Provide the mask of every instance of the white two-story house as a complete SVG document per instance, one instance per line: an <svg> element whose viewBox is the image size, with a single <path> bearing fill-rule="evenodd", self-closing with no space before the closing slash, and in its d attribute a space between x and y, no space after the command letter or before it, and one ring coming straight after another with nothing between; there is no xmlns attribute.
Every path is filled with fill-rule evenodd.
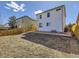
<svg viewBox="0 0 79 59"><path fill-rule="evenodd" d="M61 6L59 6L55 8L50 9L41 13L36 14L36 16L38 20L38 29L36 30L41 31L46 31L51 32L51 31L64 32L65 23L67 22L65 22L66 16L65 6L63 5Z"/></svg>

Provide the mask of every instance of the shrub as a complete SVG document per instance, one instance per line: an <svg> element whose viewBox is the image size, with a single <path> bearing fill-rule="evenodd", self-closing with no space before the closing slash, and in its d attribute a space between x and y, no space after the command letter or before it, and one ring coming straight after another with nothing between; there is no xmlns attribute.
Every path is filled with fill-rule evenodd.
<svg viewBox="0 0 79 59"><path fill-rule="evenodd" d="M30 31L36 31L37 29L38 28L34 25L32 25Z"/></svg>

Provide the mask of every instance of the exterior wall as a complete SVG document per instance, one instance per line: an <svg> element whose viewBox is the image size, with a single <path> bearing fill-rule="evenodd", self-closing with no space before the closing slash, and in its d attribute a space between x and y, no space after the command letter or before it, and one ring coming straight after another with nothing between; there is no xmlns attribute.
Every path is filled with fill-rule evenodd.
<svg viewBox="0 0 79 59"><path fill-rule="evenodd" d="M37 15L36 14L38 21L38 30L41 31L50 31L55 30L59 32L63 32L64 31L65 21L64 11L64 7L62 7L61 10L56 11L56 9L51 10L43 13L41 13ZM50 17L47 18L47 13L49 12L50 13ZM41 22L43 27L40 28L39 26L39 22L40 24ZM47 21L48 22L50 23L50 26L46 26ZM39 19L39 16L42 15L42 19Z"/></svg>
<svg viewBox="0 0 79 59"><path fill-rule="evenodd" d="M62 26L63 24L62 29L64 33L64 29L66 25L66 11L65 7L62 7L62 18L63 22Z"/></svg>

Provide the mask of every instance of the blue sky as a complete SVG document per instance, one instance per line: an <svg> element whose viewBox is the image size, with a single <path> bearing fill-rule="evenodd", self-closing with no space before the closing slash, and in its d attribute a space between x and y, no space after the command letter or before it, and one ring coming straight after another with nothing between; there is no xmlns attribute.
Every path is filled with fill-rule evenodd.
<svg viewBox="0 0 79 59"><path fill-rule="evenodd" d="M0 19L0 23L4 23L3 24L8 22L9 18L9 17L14 16L16 16L16 18L26 15L27 16L29 16L33 18L36 18L36 15L33 13L38 10L43 10L43 11L56 7L61 5L65 5L66 9L66 24L70 23L74 23L76 20L79 10L79 2L75 1L77 2L73 1L62 1L64 2L60 1L15 1L18 5L22 5L20 4L24 5L24 10L22 9L23 10L18 9L18 11L15 10L14 12L13 9L7 8L7 2L9 4L12 2L10 1L0 1L0 12L1 18ZM16 11L16 12L15 13L15 11Z"/></svg>

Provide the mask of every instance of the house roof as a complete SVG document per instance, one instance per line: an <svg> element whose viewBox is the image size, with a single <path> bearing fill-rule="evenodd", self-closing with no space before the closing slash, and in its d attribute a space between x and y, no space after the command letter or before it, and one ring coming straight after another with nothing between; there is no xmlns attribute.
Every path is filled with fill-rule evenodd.
<svg viewBox="0 0 79 59"><path fill-rule="evenodd" d="M21 19L25 17L28 18L33 21L37 21L36 20L31 18L32 17L26 16L22 16L22 17L15 19L17 20Z"/></svg>
<svg viewBox="0 0 79 59"><path fill-rule="evenodd" d="M56 7L45 11L40 13L36 14L37 15L50 11L61 7L64 7L65 15L66 17L65 5L61 5L61 6Z"/></svg>

